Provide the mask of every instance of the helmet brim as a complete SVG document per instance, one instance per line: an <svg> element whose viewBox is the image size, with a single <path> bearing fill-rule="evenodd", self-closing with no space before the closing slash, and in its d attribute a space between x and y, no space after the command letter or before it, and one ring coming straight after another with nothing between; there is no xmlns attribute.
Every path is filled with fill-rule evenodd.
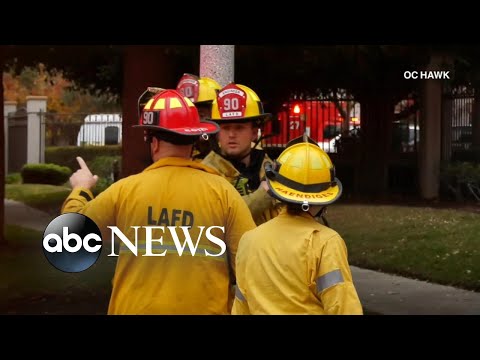
<svg viewBox="0 0 480 360"><path fill-rule="evenodd" d="M194 105L198 106L196 105L211 105L213 102L213 100L204 100L202 101L198 101L194 102L193 101Z"/></svg>
<svg viewBox="0 0 480 360"><path fill-rule="evenodd" d="M284 185L279 182L267 178L266 181L270 191L274 197L281 201L296 204L303 204L306 199L309 205L326 205L331 204L337 200L341 196L343 188L341 183L336 177L335 179L336 185L318 193L311 193L299 191Z"/></svg>
<svg viewBox="0 0 480 360"><path fill-rule="evenodd" d="M261 124L268 121L272 118L272 114L270 113L266 113L258 116L240 118L232 119L208 119L211 121L215 122L219 124L244 123L248 123L250 122L254 123Z"/></svg>
<svg viewBox="0 0 480 360"><path fill-rule="evenodd" d="M131 127L138 128L148 129L155 130L160 130L169 132L185 136L199 136L203 134L214 134L219 133L220 127L216 122L205 120L200 121L201 126L197 127L190 127L168 128L151 125L134 125Z"/></svg>

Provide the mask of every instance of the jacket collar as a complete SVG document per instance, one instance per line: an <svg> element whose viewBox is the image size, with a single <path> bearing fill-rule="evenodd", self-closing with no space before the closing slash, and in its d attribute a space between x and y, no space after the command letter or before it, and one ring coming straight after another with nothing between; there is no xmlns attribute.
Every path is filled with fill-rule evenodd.
<svg viewBox="0 0 480 360"><path fill-rule="evenodd" d="M141 172L144 172L163 167L168 166L189 167L207 172L216 175L220 175L216 170L201 163L189 159L177 157L166 157L159 160L152 164Z"/></svg>

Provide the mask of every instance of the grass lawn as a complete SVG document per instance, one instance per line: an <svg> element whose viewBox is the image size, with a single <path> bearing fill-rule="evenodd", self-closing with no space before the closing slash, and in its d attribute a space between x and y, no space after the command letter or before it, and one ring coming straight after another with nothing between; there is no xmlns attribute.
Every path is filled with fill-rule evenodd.
<svg viewBox="0 0 480 360"><path fill-rule="evenodd" d="M7 225L6 230L7 246L0 248L0 284L7 284L0 288L0 313L13 314L106 314L116 258L106 256L109 252L105 246L98 261L95 265L81 273L65 273L58 270L48 263L44 255L41 243L43 233L15 226Z"/></svg>
<svg viewBox="0 0 480 360"><path fill-rule="evenodd" d="M348 248L350 264L370 269L472 290L480 291L480 213L448 209L376 205L336 204L329 207L327 218L331 226L344 238ZM105 314L107 309L116 258L107 256L109 251L105 246L98 262L91 268L76 274L63 273L49 264L42 252L42 233L7 225L6 235L9 245L0 249L0 313L35 314ZM53 208L60 204L70 189L45 185L7 185L7 197L26 202L41 209Z"/></svg>
<svg viewBox="0 0 480 360"><path fill-rule="evenodd" d="M69 184L64 184L63 186L59 186L44 184L5 184L5 198L22 202L32 207L46 212L50 214L59 214L62 204L72 189ZM108 186L105 179L100 179L96 186L92 190L95 197Z"/></svg>
<svg viewBox="0 0 480 360"><path fill-rule="evenodd" d="M344 239L348 248L351 265L377 270L447 285L451 285L477 291L480 291L480 214L452 209L435 209L415 207L338 204L329 207L327 218L330 224Z"/></svg>
<svg viewBox="0 0 480 360"><path fill-rule="evenodd" d="M5 198L22 202L30 206L47 212L53 214L59 214L60 209L63 202L71 191L71 188L64 186L58 186L43 184L5 184Z"/></svg>

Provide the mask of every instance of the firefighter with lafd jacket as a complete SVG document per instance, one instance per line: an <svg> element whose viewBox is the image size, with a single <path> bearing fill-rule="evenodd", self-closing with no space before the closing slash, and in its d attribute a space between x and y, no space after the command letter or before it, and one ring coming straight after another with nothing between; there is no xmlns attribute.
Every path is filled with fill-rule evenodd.
<svg viewBox="0 0 480 360"><path fill-rule="evenodd" d="M265 151L254 145L257 138L259 129L272 115L264 112L262 103L256 93L250 88L244 85L230 83L219 91L217 96L212 105L212 113L211 120L218 123L220 128L214 148L204 159L202 163L215 169L223 175L239 192L247 203L257 226L277 215L276 206L277 202L268 195L265 181L261 181L265 174L263 169L266 162L271 161Z"/></svg>
<svg viewBox="0 0 480 360"><path fill-rule="evenodd" d="M175 90L159 89L144 107L137 126L144 129L144 140L150 144L150 152L154 163L142 172L117 181L95 198L91 191L97 180L80 157L80 169L70 177L70 182L73 190L62 206L62 213L79 212L93 220L102 231L102 238L110 243L113 235L107 227L115 226L133 243L138 240L137 255L124 242L120 242L119 256L114 276L108 314L229 314L231 310L231 289L235 279L235 257L240 235L256 227L248 208L236 190L222 177L212 169L191 160L192 145L199 136L208 136L218 132L218 124L200 120L197 109L191 101ZM185 249L180 257L178 242ZM195 247L188 246L187 235Z"/></svg>
<svg viewBox="0 0 480 360"><path fill-rule="evenodd" d="M248 314L332 314L336 315L363 314L362 306L352 280L352 276L347 258L347 249L343 239L336 231L319 223L315 218L322 215L327 205L335 202L342 194L342 184L335 176L335 169L329 157L314 140L304 136L291 141L273 164L266 164L265 168L269 193L284 204L280 214L275 218L244 234L239 245L236 262L237 268L237 288L232 313L237 315Z"/></svg>
<svg viewBox="0 0 480 360"><path fill-rule="evenodd" d="M216 97L221 87L214 79L207 77L201 77L191 74L185 73L178 82L176 89L178 91L191 100L197 108L201 120L203 120L211 118L211 114L212 104ZM210 142L215 139L206 140L201 137L195 142L192 157L195 160L201 161L211 150Z"/></svg>

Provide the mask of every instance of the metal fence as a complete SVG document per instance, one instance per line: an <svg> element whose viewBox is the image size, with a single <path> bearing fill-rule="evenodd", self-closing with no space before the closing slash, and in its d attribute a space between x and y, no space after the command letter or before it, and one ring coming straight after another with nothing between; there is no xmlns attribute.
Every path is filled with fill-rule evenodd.
<svg viewBox="0 0 480 360"><path fill-rule="evenodd" d="M344 90L339 90L326 93L308 94L293 94L288 101L284 103L282 108L275 116L274 122L267 123L264 133L268 136L261 145L266 148L284 148L290 140L300 136L305 133L315 140L326 152L331 153L337 152L337 145L341 137L354 134L359 129L360 123L360 104L349 94Z"/></svg>
<svg viewBox="0 0 480 360"><path fill-rule="evenodd" d="M296 137L301 136L304 132L317 141L322 148L328 153L335 153L340 152L343 143L349 137L349 142L359 140L362 135L361 128L361 104L350 94L343 90L338 90L337 92L321 93L313 95L293 95L283 106L273 123L267 123L264 132L268 137L261 144L266 148L284 148L289 141ZM418 144L420 137L420 116L419 103L417 94L413 93L397 103L394 109L394 119L392 128L391 153L413 153L417 151Z"/></svg>
<svg viewBox="0 0 480 360"><path fill-rule="evenodd" d="M45 130L45 146L84 146L86 145L97 146L121 144L122 138L122 115L117 113L111 114L87 114L81 113L71 114L45 113L42 119L42 124Z"/></svg>
<svg viewBox="0 0 480 360"><path fill-rule="evenodd" d="M27 161L44 162L46 147L73 146L92 146L119 145L122 141L122 115L118 113L102 114L71 113L67 114L46 112L35 112L27 113L26 108L20 108L16 112L7 114L7 136L6 140L7 150L7 172L17 172Z"/></svg>
<svg viewBox="0 0 480 360"><path fill-rule="evenodd" d="M392 131L391 152L395 154L404 153L413 153L417 152L420 139L420 106L418 96L416 93L410 93L407 97L396 104L394 108L394 117Z"/></svg>
<svg viewBox="0 0 480 360"><path fill-rule="evenodd" d="M442 107L442 160L455 160L463 157L461 156L470 149L472 145L472 139L473 108L475 97L475 92L473 88L468 86L459 86L452 88L446 88L443 96Z"/></svg>

